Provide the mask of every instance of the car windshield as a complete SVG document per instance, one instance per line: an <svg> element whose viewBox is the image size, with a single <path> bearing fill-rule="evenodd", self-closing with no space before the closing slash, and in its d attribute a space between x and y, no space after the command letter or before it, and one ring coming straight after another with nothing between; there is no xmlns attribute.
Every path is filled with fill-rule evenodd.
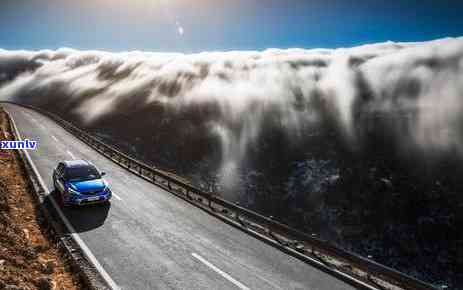
<svg viewBox="0 0 463 290"><path fill-rule="evenodd" d="M83 166L81 167L75 167L66 169L66 179L70 181L79 181L97 179L101 178L101 176L95 167L91 166Z"/></svg>

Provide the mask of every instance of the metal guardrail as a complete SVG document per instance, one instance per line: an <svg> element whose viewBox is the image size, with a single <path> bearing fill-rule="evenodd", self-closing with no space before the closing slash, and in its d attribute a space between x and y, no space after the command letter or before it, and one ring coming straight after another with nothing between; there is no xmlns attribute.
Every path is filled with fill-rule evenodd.
<svg viewBox="0 0 463 290"><path fill-rule="evenodd" d="M191 193L206 200L209 207L211 207L215 204L235 213L235 217L242 224L246 222L239 218L245 218L266 228L266 232L272 237L279 242L275 234L291 237L293 239L310 244L313 252L315 247L319 253L323 253L338 259L349 262L349 264L355 266L368 274L368 281L377 287L382 288L370 278L375 277L382 279L404 289L415 289L436 290L439 288L396 270L360 256L354 253L335 246L326 241L295 229L262 215L221 198L216 194L207 193L196 187L183 181L174 175L170 175L131 157L124 153L103 142L69 122L54 114L32 106L10 102L3 103L10 103L34 110L50 118L59 124L65 129L104 155L142 177L149 180L158 185L160 184L172 191L172 187L181 188L183 193L191 200ZM297 241L287 245L298 252Z"/></svg>

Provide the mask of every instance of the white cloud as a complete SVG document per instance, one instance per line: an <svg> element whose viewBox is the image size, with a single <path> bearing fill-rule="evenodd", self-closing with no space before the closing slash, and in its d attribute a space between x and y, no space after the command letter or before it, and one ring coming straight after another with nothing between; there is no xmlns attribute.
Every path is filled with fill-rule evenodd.
<svg viewBox="0 0 463 290"><path fill-rule="evenodd" d="M424 149L455 150L463 154L462 120L463 116L463 38L447 38L423 43L397 43L389 42L342 49L300 49L253 51L207 52L196 54L180 54L137 52L110 53L98 51L80 51L68 49L53 51L10 51L0 50L0 72L4 81L0 91L0 99L18 96L34 96L36 91L42 92L42 99L29 99L36 103L47 102L44 92L59 92L59 98L71 98L82 101L76 109L88 122L114 112L117 105L123 101L130 99L142 106L154 102L177 108L213 104L219 105L222 120L209 120L222 143L225 171L238 167L248 148L258 138L264 119L269 115L286 129L289 134L297 134L301 126L316 126L325 114L331 115L352 141L358 138L356 131L359 126L364 126L355 115L359 112L375 112L393 114L400 112L414 116L407 124L395 124L399 143L402 137L411 139L416 145ZM10 82L4 80L10 75L14 75L21 71L26 71ZM176 22L178 34L182 35L184 31L180 23ZM49 98L57 98L56 94L49 93Z"/></svg>

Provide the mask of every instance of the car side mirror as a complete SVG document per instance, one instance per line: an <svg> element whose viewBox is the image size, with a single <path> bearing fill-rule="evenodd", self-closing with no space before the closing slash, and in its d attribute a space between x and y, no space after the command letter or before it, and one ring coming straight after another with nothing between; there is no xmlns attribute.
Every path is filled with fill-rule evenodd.
<svg viewBox="0 0 463 290"><path fill-rule="evenodd" d="M101 172L100 175L102 176L106 175L106 172Z"/></svg>

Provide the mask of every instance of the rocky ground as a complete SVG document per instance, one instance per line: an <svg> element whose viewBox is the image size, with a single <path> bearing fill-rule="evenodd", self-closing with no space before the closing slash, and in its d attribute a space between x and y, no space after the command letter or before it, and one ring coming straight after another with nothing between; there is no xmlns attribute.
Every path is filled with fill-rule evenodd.
<svg viewBox="0 0 463 290"><path fill-rule="evenodd" d="M82 285L78 281L77 275L73 274L70 264L58 249L50 232L46 222L31 193L22 168L16 152L0 149L0 289L82 289ZM12 138L7 129L8 127L4 112L0 110L0 140Z"/></svg>

